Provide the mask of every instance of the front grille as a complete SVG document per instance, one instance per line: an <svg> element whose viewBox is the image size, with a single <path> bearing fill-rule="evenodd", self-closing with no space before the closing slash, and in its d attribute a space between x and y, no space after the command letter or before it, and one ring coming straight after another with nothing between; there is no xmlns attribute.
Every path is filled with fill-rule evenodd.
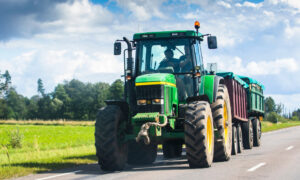
<svg viewBox="0 0 300 180"><path fill-rule="evenodd" d="M159 99L163 99L164 95L164 86L162 85L149 85L147 86L136 86L136 94L137 100L144 99L148 100ZM137 106L138 112L142 112L140 113L147 112L157 112L164 113L164 105L156 105L148 104L146 105L139 105Z"/></svg>

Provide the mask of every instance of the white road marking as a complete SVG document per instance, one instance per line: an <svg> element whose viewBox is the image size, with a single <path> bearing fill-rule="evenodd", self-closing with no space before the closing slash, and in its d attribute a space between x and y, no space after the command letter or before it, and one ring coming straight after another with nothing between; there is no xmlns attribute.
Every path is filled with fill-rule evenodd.
<svg viewBox="0 0 300 180"><path fill-rule="evenodd" d="M254 166L246 171L251 172L252 172L261 167L267 164L264 162L261 163L257 164L259 165Z"/></svg>
<svg viewBox="0 0 300 180"><path fill-rule="evenodd" d="M293 149L294 147L295 146L290 146L286 148L287 151Z"/></svg>
<svg viewBox="0 0 300 180"><path fill-rule="evenodd" d="M79 172L83 171L82 170L79 170L75 171L67 173L60 174L46 177L37 179L35 180L43 180L50 179L62 176L72 174Z"/></svg>

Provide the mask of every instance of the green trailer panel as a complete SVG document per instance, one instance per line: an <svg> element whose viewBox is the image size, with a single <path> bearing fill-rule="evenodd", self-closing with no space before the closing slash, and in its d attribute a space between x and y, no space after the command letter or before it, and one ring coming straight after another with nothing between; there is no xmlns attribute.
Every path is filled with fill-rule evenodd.
<svg viewBox="0 0 300 180"><path fill-rule="evenodd" d="M248 106L248 110L250 115L253 114L259 114L263 115L264 113L264 96L263 94L264 86L259 82L254 79L244 76L237 76L247 83L249 87L247 88Z"/></svg>

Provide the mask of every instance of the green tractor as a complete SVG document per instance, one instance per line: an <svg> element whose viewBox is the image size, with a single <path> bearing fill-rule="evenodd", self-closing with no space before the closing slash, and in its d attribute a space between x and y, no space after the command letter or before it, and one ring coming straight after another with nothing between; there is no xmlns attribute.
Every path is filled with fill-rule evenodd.
<svg viewBox="0 0 300 180"><path fill-rule="evenodd" d="M210 167L213 161L225 161L230 160L232 144L232 122L230 100L227 88L224 83L224 78L204 70L201 46L206 37L209 49L217 49L217 38L208 34L202 34L198 32L200 25L197 21L195 25L196 31L190 30L135 33L131 42L125 37L121 40L117 40L114 45L114 55L121 55L121 41L126 43L128 48L124 50L125 91L124 100L120 101L111 100L106 102L107 106L101 109L98 114L95 126L95 139L96 153L100 167L104 170L114 171L123 169L126 164L150 164L156 160L158 144L162 144L164 158L181 157L183 145L185 145L188 162L191 168ZM135 58L132 57L135 50Z"/></svg>

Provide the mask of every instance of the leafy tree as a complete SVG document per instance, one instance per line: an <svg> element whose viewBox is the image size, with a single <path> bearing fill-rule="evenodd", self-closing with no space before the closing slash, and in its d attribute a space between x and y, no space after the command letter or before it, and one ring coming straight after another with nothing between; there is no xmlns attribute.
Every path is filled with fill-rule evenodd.
<svg viewBox="0 0 300 180"><path fill-rule="evenodd" d="M15 90L16 89L11 88L8 93L6 99L7 105L8 105L10 109L8 109L8 113L6 118L11 119L9 118L18 119L24 119L26 116L27 111L26 107L25 98L21 95L18 94Z"/></svg>
<svg viewBox="0 0 300 180"><path fill-rule="evenodd" d="M267 97L265 100L265 109L266 113L275 112L276 108L276 105L274 99L271 97Z"/></svg>
<svg viewBox="0 0 300 180"><path fill-rule="evenodd" d="M38 86L38 90L37 88L38 93L39 93L43 96L41 97L45 97L46 94L45 93L44 85L43 84L42 79L39 78L37 82Z"/></svg>
<svg viewBox="0 0 300 180"><path fill-rule="evenodd" d="M120 79L116 79L118 80L114 81L109 89L109 97L110 99L119 100L124 99L124 87L123 83Z"/></svg>

